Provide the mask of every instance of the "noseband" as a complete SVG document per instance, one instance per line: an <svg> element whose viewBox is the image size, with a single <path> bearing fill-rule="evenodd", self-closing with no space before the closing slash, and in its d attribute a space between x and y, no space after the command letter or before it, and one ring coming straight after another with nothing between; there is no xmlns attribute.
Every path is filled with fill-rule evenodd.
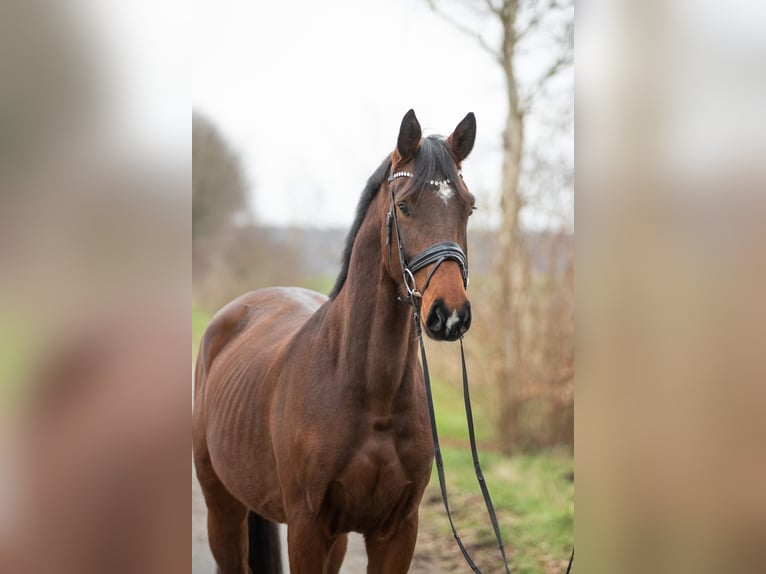
<svg viewBox="0 0 766 574"><path fill-rule="evenodd" d="M469 281L467 258L461 247L457 243L448 241L438 242L426 248L407 261L396 215L395 202L393 191L389 186L391 202L386 221L386 244L389 249L389 260L391 249L391 226L393 221L404 285L411 301L414 305L414 298L421 298L429 284L433 275L441 264L448 260L456 261L460 267L465 289L468 287ZM414 277L415 273L433 263L420 292L417 288ZM389 184L399 177L413 177L413 173L400 171L390 175L388 179ZM449 179L441 181L429 180L428 184L437 186L450 183Z"/></svg>

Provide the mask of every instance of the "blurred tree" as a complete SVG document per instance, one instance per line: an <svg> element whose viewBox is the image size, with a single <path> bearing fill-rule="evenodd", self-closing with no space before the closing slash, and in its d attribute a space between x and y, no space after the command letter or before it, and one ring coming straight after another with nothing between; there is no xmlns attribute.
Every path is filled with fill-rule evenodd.
<svg viewBox="0 0 766 574"><path fill-rule="evenodd" d="M532 287L529 253L524 247L519 215L525 203L519 185L524 154L524 119L550 80L573 64L574 0L472 0L465 2L446 0L426 0L431 9L461 32L473 38L500 65L504 76L508 109L503 134L503 153L500 204L501 226L499 231L498 262L496 267L498 324L507 325L501 335L500 349L502 360L497 362L502 405L500 432L511 450L525 441L513 425L518 413L518 400L528 374L525 364L531 342L525 338L525 306ZM527 55L532 51L542 63L541 74L520 86L516 61L523 43ZM487 38L493 30L497 33L496 38Z"/></svg>
<svg viewBox="0 0 766 574"><path fill-rule="evenodd" d="M195 111L193 115L192 233L193 237L193 291L195 304L210 312L243 293L254 289L281 284L298 284L305 280L303 256L304 246L286 230L257 224L249 217L236 217L246 214L249 188L238 157L212 122Z"/></svg>
<svg viewBox="0 0 766 574"><path fill-rule="evenodd" d="M246 205L247 187L238 156L230 148L214 125L207 118L194 111L193 116L193 171L192 190L193 194L192 227L193 242L197 243L201 240L210 239L231 223L234 216L243 211Z"/></svg>

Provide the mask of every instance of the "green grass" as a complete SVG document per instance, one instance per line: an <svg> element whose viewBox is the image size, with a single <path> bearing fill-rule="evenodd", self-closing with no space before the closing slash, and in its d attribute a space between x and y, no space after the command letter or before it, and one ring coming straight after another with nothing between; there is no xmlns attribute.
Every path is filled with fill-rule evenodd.
<svg viewBox="0 0 766 574"><path fill-rule="evenodd" d="M468 445L468 436L464 402L461 383L457 382L451 384L440 378L432 376L431 380L435 411L439 436L452 444L455 441L461 441ZM482 396L472 393L472 407L477 443L495 439L495 429L492 423L492 417L488 416L488 407Z"/></svg>
<svg viewBox="0 0 766 574"><path fill-rule="evenodd" d="M307 289L313 290L323 294L328 294L331 290L335 283L336 278L335 275L314 275L305 277L297 284Z"/></svg>
<svg viewBox="0 0 766 574"><path fill-rule="evenodd" d="M567 559L574 540L574 486L567 476L573 469L573 458L569 452L554 452L507 457L497 453L486 452L480 454L481 466L497 513L506 547L511 550L514 572L529 574L546 572L544 565ZM474 541L482 545L486 542L489 555L497 551L489 544L493 539L489 520L484 509L469 450L445 448L443 454L448 490L453 508L463 505L464 510L456 521L459 531L475 532ZM450 530L440 502L424 509L420 517L423 523L434 522L443 536L450 536ZM434 470L427 497L438 497L438 479Z"/></svg>
<svg viewBox="0 0 766 574"><path fill-rule="evenodd" d="M192 357L195 359L202 337L207 326L212 318L212 314L206 312L196 307L192 307Z"/></svg>
<svg viewBox="0 0 766 574"><path fill-rule="evenodd" d="M574 540L574 484L569 478L574 464L572 453L566 449L529 455L506 456L492 449L499 441L494 423L494 408L491 397L474 388L471 397L481 467L497 514L513 571L519 574L544 574L564 571ZM495 565L499 555L474 470L469 444L461 381L448 381L440 377L432 377L432 387L449 497L457 528L465 542L472 544L472 553L480 564ZM435 466L431 480L421 508L421 526L448 543L436 551L433 560L448 553L453 559L440 564L444 571L462 572L468 569L453 539L441 500ZM497 570L484 566L483 571ZM433 552L425 545L425 553Z"/></svg>
<svg viewBox="0 0 766 574"><path fill-rule="evenodd" d="M519 574L544 574L563 571L560 561L568 559L574 539L574 486L569 476L573 471L573 457L570 451L564 450L509 457L493 450L500 442L494 422L495 407L489 394L473 387L472 401L480 464L497 514L513 571ZM464 540L473 546L472 553L480 564L495 565L499 555L490 523L476 478L469 446L467 426L460 380L448 381L439 377L432 377L432 387L449 497L457 528ZM453 560L442 564L444 571L467 571L462 556L452 540L452 535L441 500L435 466L431 480L421 510L421 526L451 544L439 550L440 554L449 554ZM496 567L483 566L482 571L496 571Z"/></svg>

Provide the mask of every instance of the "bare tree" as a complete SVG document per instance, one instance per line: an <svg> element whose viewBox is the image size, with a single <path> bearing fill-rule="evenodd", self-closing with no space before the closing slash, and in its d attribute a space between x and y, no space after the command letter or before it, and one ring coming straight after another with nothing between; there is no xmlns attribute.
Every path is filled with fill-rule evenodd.
<svg viewBox="0 0 766 574"><path fill-rule="evenodd" d="M523 245L519 216L525 201L520 191L520 180L525 143L524 134L525 118L551 80L573 63L573 0L472 0L460 3L447 0L426 0L431 9L461 32L473 38L501 67L505 79L507 115L503 133L503 152L500 201L501 225L499 234L498 261L496 268L500 324L504 325L500 350L502 357L497 375L504 415L510 415L509 406L515 399L513 387L522 384L526 377L525 334L522 309L530 288L530 263ZM538 54L543 62L547 54L549 59L536 78L520 85L517 67L517 57L522 46L540 51L545 47L544 54ZM501 434L510 434L500 425ZM488 37L491 30L496 32L495 37Z"/></svg>
<svg viewBox="0 0 766 574"><path fill-rule="evenodd" d="M253 289L279 284L294 284L304 281L302 247L289 233L283 233L257 223L248 217L239 217L247 214L246 207L249 188L239 158L213 123L202 115L193 113L193 204L192 215L193 255L193 288L195 304L207 310L214 310L233 298Z"/></svg>
<svg viewBox="0 0 766 574"><path fill-rule="evenodd" d="M192 234L195 244L201 239L210 238L228 224L236 213L243 211L246 205L247 187L238 158L213 124L206 118L195 112L192 125L193 151L193 171L192 192L193 196L192 221Z"/></svg>

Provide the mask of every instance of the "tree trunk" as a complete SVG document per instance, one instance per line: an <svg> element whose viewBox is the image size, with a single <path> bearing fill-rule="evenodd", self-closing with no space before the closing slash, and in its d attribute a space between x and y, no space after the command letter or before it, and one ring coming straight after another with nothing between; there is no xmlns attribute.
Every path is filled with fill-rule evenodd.
<svg viewBox="0 0 766 574"><path fill-rule="evenodd" d="M493 336L494 360L491 367L498 389L499 409L498 434L503 449L511 453L523 450L532 450L558 442L559 431L549 432L551 420L564 418L552 411L551 380L559 381L558 357L549 356L548 351L557 339L547 335L546 326L556 324L561 319L551 314L556 306L551 293L564 288L557 283L558 255L553 256L549 284L532 266L532 249L538 249L545 236L534 238L535 244L526 245L519 218L524 202L519 189L524 143L524 114L533 95L562 68L571 62L571 31L568 27L562 45L564 51L527 91L524 105L520 104L514 59L517 44L546 18L548 11L570 8L570 3L526 3L522 6L520 0L486 0L487 11L499 19L503 31L500 49L485 41L481 32L467 26L439 10L436 0L428 0L428 4L459 30L474 38L501 65L506 82L507 114L503 135L503 154L500 203L501 223L498 233L497 257L491 300L492 320L502 327ZM521 9L527 14L518 19L522 27L517 35L517 15ZM563 357L565 372L571 371L571 360ZM572 410L570 399L565 405L568 414ZM552 372L557 373L553 379L548 375Z"/></svg>
<svg viewBox="0 0 766 574"><path fill-rule="evenodd" d="M515 390L523 381L523 340L521 305L523 296L525 269L524 252L522 248L519 218L522 202L519 192L519 182L523 145L524 120L519 104L514 64L516 0L509 0L504 4L502 17L504 29L502 66L507 83L508 111L503 137L504 148L501 183L501 209L502 223L499 233L499 258L497 265L499 311L503 328L501 336L501 360L497 379L500 389L501 408L499 426L501 441L510 450L514 450L520 438L518 433Z"/></svg>

